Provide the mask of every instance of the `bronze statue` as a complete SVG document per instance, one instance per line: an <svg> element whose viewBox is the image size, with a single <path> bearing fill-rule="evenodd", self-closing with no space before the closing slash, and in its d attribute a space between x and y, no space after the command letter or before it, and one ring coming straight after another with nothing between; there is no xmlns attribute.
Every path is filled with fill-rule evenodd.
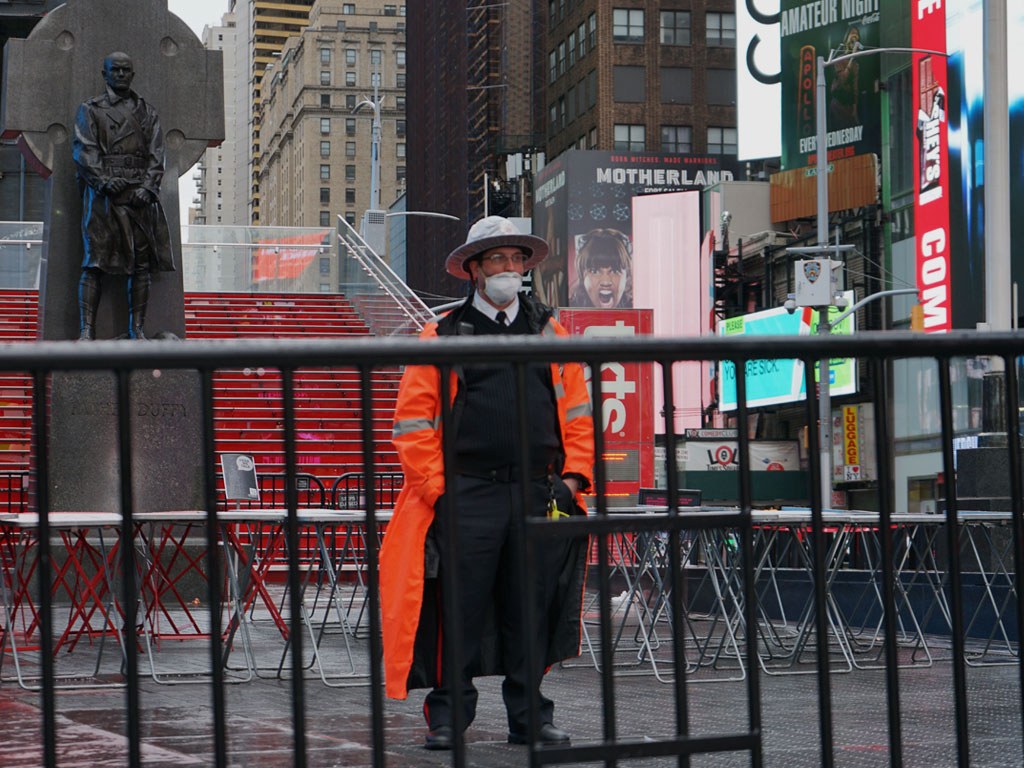
<svg viewBox="0 0 1024 768"><path fill-rule="evenodd" d="M163 135L156 110L130 88L134 75L132 61L126 53L112 52L103 61L103 76L107 86L106 92L81 104L77 112L73 142L73 155L83 199L82 231L84 254L79 290L80 340L95 339L96 316L101 292L101 273L128 275L129 338L145 339L144 324L152 271L174 271L170 232L159 194L164 171Z"/></svg>

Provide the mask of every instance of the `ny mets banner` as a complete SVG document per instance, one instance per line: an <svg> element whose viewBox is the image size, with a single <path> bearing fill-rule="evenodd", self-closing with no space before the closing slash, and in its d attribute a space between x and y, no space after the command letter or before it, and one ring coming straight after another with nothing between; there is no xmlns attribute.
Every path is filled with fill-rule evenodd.
<svg viewBox="0 0 1024 768"><path fill-rule="evenodd" d="M952 328L950 288L950 237L947 102L948 87L946 58L942 55L915 54L912 68L913 84L912 93L916 95L917 106L914 129L914 162L916 270L919 299L923 312L923 328L925 332L944 333ZM912 46L920 50L946 51L946 23L945 0L912 0L911 23Z"/></svg>

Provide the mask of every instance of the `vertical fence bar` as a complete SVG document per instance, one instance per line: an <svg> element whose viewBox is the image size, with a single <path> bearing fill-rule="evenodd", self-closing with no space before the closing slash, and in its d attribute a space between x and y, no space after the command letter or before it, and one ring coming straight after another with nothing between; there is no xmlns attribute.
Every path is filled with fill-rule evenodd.
<svg viewBox="0 0 1024 768"><path fill-rule="evenodd" d="M1020 712L1022 719L1022 738L1024 738L1024 657L1019 646L1024 639L1024 613L1020 600L1020 595L1024 594L1024 576L1022 572L1024 568L1024 484L1022 484L1019 381L1016 358L1009 356L1004 359L1006 396L1005 400L1007 432L1010 466L1010 478L1014 575L1013 589L1018 597L1016 616L1018 644L1017 665L1021 700Z"/></svg>
<svg viewBox="0 0 1024 768"><path fill-rule="evenodd" d="M890 462L892 458L888 400L887 396L886 363L885 358L874 358L871 362L874 393L873 403L876 438L876 461L878 468L879 506L879 537L882 578L882 587L887 705L890 763L891 768L903 768L898 649L896 639L898 624L898 614L895 603L894 545L893 538L895 534L892 526L893 500L893 480Z"/></svg>
<svg viewBox="0 0 1024 768"><path fill-rule="evenodd" d="M954 702L956 725L958 767L969 768L969 736L966 683L964 624L957 499L953 445L954 432L949 358L938 358L939 372L943 468L945 480L946 522L948 557L948 580L952 629Z"/></svg>
<svg viewBox="0 0 1024 768"><path fill-rule="evenodd" d="M454 370L449 366L439 366L441 407L442 447L444 459L445 492L441 499L440 509L435 508L435 515L439 513L444 517L445 538L450 560L447 567L441 562L442 602L442 661L446 668L455 672L461 668L464 652L462 640L462 624L458 580L453 566L457 561L459 553L459 539L455 516L456 475L455 468L455 440L452 407L451 378ZM459 675L449 675L449 691L451 706L453 738L452 763L455 768L466 768L466 752L463 735L466 726L463 708L463 692Z"/></svg>
<svg viewBox="0 0 1024 768"><path fill-rule="evenodd" d="M307 751L303 665L303 637L301 579L299 570L299 531L297 507L298 503L296 483L297 470L294 389L294 368L282 368L282 387L285 453L285 494L287 509L285 532L288 555L288 584L290 619L288 632L291 643L292 661L291 691L292 695L293 739L293 756L295 768L304 768L307 763Z"/></svg>
<svg viewBox="0 0 1024 768"><path fill-rule="evenodd" d="M519 445L519 455L520 477L517 484L519 490L522 514L518 520L513 519L511 525L518 527L521 534L522 546L515 555L519 561L519 568L526 577L523 587L521 620L529 635L525 650L525 661L527 680L531 681L527 717L527 734L531 737L527 745L529 766L536 768L541 764L536 743L531 739L539 730L539 691L532 686L532 681L539 678L540 667L544 661L540 656L535 628L538 620L533 579L534 568L543 568L546 564L543 557L538 561L537 550L531 530L535 534L540 532L528 525L528 520L532 515L533 502L530 475L529 437L530 429L526 399L527 384L525 362L515 363L515 407Z"/></svg>
<svg viewBox="0 0 1024 768"><path fill-rule="evenodd" d="M53 621L52 588L53 566L50 542L49 459L47 432L48 413L47 392L47 371L35 370L33 374L33 437L36 461L36 498L39 521L38 530L39 543L38 588L40 650L43 684L41 689L44 762L46 768L57 768L56 728L55 663L53 652Z"/></svg>
<svg viewBox="0 0 1024 768"><path fill-rule="evenodd" d="M206 554L209 620L212 714L214 761L215 768L228 768L227 740L223 645L222 608L223 603L219 541L220 531L218 516L217 479L213 401L214 397L212 378L214 373L209 369L203 369L200 373L200 381L203 409L202 419L204 480L204 495L206 511L205 532L207 544Z"/></svg>
<svg viewBox="0 0 1024 768"><path fill-rule="evenodd" d="M122 588L122 609L124 613L123 634L123 645L125 656L126 690L126 716L128 763L131 768L142 768L141 749L140 702L137 654L137 612L139 595L135 577L134 520L132 466L130 372L125 368L117 369L118 407L118 437L121 515L120 548ZM115 609L113 620L117 618Z"/></svg>
<svg viewBox="0 0 1024 768"><path fill-rule="evenodd" d="M746 400L746 366L737 361L733 361L737 391L737 432L740 460L738 498L741 515L741 541L743 566L744 620L746 627L746 649L748 712L749 732L757 737L750 756L751 768L760 768L763 763L763 747L761 735L762 721L760 694L760 667L758 657L758 635L756 606L757 590L753 541L752 506L752 485L750 455L750 440L746 426L748 422L748 410Z"/></svg>
<svg viewBox="0 0 1024 768"><path fill-rule="evenodd" d="M680 736L689 736L689 704L685 673L687 668L685 644L683 589L683 574L681 558L681 529L674 524L669 531L670 592L672 617L673 659L676 672L674 678L676 733ZM679 516L678 477L674 415L673 360L667 359L659 362L662 372L665 433L668 516L675 522ZM679 756L677 763L680 768L688 768L692 762L688 753Z"/></svg>
<svg viewBox="0 0 1024 768"><path fill-rule="evenodd" d="M611 744L617 740L617 731L613 666L614 662L611 634L610 580L608 542L609 534L598 535L598 572L600 611L600 635L603 736L605 743ZM598 518L606 518L608 513L606 494L606 469L604 465L603 400L601 361L590 359L587 363L591 371L591 386L592 418L594 430L594 484L596 496L596 510ZM612 768L618 764L615 756L607 755L605 765Z"/></svg>
<svg viewBox="0 0 1024 768"><path fill-rule="evenodd" d="M817 368L812 360L804 360L809 456L811 472L811 525L813 598L815 610L816 657L821 757L822 768L832 768L834 764L834 741L832 719L827 606L823 510L830 500L822 499L823 472L827 471L820 459L818 419L831 418L831 414L819 413L818 401L814 394L816 390L815 372ZM822 382L821 386L827 386L828 382Z"/></svg>
<svg viewBox="0 0 1024 768"><path fill-rule="evenodd" d="M373 415L372 368L360 367L360 387L361 421L367 542L366 546L369 611L370 653L370 687L373 766L385 766L384 743L382 653L380 628L378 555L379 541L376 514L376 492L375 445Z"/></svg>

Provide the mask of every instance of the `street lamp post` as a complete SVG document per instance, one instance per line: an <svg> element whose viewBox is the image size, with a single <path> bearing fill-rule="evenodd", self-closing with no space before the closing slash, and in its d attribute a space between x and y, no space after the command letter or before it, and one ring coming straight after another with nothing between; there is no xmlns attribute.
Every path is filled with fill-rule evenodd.
<svg viewBox="0 0 1024 768"><path fill-rule="evenodd" d="M830 251L839 252L850 248L838 245L830 246L828 240L829 199L828 186L827 99L825 68L859 57L881 53L917 53L947 56L946 52L910 47L886 47L882 48L863 48L843 55L816 58L816 171L817 247L811 248L787 249L791 252L815 253L823 257ZM831 411L829 359L825 357L819 361L819 454L821 461L821 508L831 507L832 474L831 451ZM866 297L832 321L828 316L829 306L837 306L834 295L830 296L829 305L817 307L819 314L818 334L825 335L830 333L831 327L861 306L877 298L904 293L917 293L916 289L899 289L895 291L882 291ZM833 263L828 259L827 268L834 269Z"/></svg>

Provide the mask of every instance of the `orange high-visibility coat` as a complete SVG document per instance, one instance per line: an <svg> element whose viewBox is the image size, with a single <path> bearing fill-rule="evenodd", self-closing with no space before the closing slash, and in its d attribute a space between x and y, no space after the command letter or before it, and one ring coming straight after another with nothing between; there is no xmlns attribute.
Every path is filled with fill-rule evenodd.
<svg viewBox="0 0 1024 768"><path fill-rule="evenodd" d="M441 393L439 368L432 366L409 366L403 374L396 406L392 439L404 470L404 484L385 534L380 554L380 581L386 693L389 698L406 699L409 689L435 686L441 650L439 616L431 614L421 621L424 604L424 550L427 534L434 517L434 505L445 489L441 426ZM561 474L577 474L591 481L594 456L593 428L590 401L581 364L551 364L551 370L564 456ZM574 543L563 573L559 575L558 620L552 622L545 665L579 654L586 539ZM546 335L569 335L552 317L549 308L521 294L520 308L537 331ZM421 334L422 340L458 334L458 319L470 300L436 323L428 324ZM459 395L460 370L452 368L449 391L453 404ZM484 660L483 675L502 671ZM577 494L577 505L585 510L582 494Z"/></svg>

